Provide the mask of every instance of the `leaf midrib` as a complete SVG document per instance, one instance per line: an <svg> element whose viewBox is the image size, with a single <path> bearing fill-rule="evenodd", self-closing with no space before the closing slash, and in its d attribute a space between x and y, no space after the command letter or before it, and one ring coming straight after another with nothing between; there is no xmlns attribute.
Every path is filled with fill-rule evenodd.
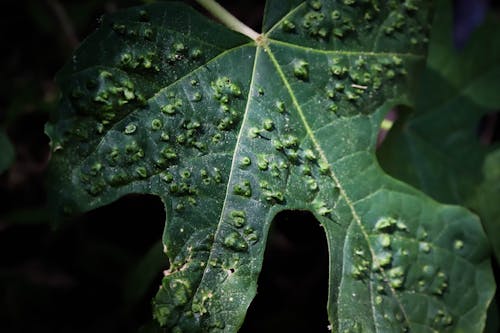
<svg viewBox="0 0 500 333"><path fill-rule="evenodd" d="M295 44L272 38L267 38L270 44L280 45L291 48L300 49L308 52L312 52L322 54L341 55L354 56L358 55L367 56L395 56L409 58L424 59L425 57L423 55L411 53L393 52L378 52L361 50L359 51L332 50L327 50L312 48L312 47Z"/></svg>

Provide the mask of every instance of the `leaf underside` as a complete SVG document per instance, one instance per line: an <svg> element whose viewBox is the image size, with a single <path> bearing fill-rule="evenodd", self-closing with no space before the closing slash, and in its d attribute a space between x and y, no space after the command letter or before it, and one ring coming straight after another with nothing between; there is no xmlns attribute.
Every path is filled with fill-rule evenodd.
<svg viewBox="0 0 500 333"><path fill-rule="evenodd" d="M168 332L236 332L241 325L248 307L255 294L269 227L275 215L284 210L308 210L314 214L326 231L330 255L330 272L328 314L333 331L386 332L481 331L494 288L485 237L477 218L461 207L441 205L416 190L387 176L379 167L374 152L379 125L386 112L395 105L413 105L416 78L424 63L430 14L428 1L389 1L379 6L377 1L270 1L266 5L263 36L259 44L213 23L180 3L160 3L121 11L104 19L101 28L88 38L57 77L63 92L60 108L47 128L54 152L51 169L52 203L66 214L90 210L109 203L128 193L158 194L165 206L167 218L163 237L164 249L170 264L154 302L154 316Z"/></svg>

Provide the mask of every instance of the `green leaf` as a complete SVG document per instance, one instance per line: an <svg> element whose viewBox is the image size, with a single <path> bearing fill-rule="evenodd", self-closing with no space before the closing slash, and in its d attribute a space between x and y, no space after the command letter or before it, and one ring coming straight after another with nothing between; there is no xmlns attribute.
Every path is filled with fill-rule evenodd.
<svg viewBox="0 0 500 333"><path fill-rule="evenodd" d="M7 170L13 162L14 160L14 149L9 139L4 131L5 130L0 129L0 174Z"/></svg>
<svg viewBox="0 0 500 333"><path fill-rule="evenodd" d="M488 231L500 228L500 216L489 212L490 208L477 202L486 200L494 203L500 201L500 196L493 189L487 193L478 191L477 187L483 188L487 186L481 171L485 157L499 146L486 146L479 142L478 132L481 117L500 108L500 79L500 40L491 37L491 32L500 30L500 21L489 18L472 36L465 49L458 51L452 46L452 18L449 1L442 1L436 15L427 64L414 111L403 115L390 132L378 153L381 164L390 174L421 189L436 199L448 203L461 204L474 209L480 216L487 230L498 260L500 256L497 238L498 234Z"/></svg>
<svg viewBox="0 0 500 333"><path fill-rule="evenodd" d="M438 204L420 192L384 174L378 164L374 153L379 126L388 109L398 104L414 105L414 88L425 58L429 14L428 1L388 2L378 7L377 2L275 1L267 2L262 35L255 42L214 24L182 4L162 3L122 11L104 19L101 28L87 39L57 77L63 91L61 106L48 127L54 152L51 167L52 201L55 207L68 213L86 211L109 203L128 193L157 194L164 202L167 218L163 237L164 249L170 264L154 302L154 316L168 332L237 332L256 291L268 231L275 215L284 210L310 210L325 229L330 251L330 272L328 314L333 331L455 331L480 332L484 326L485 312L495 290L485 236L476 217L463 208Z"/></svg>

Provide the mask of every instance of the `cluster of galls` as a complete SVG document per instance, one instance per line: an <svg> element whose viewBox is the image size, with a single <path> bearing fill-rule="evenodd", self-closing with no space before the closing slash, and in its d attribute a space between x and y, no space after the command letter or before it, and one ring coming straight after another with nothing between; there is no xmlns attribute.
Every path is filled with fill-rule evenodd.
<svg viewBox="0 0 500 333"><path fill-rule="evenodd" d="M333 41L343 41L349 39L362 39L371 34L376 35L379 30L383 31L386 37L396 37L396 33L409 34L411 45L428 43L427 30L421 27L418 16L418 12L422 5L422 0L390 0L382 3L372 0L344 0L330 4L316 0L308 1L308 6L298 11L296 15L283 20L281 27L284 32L307 36L319 41L328 42L333 36Z"/></svg>
<svg viewBox="0 0 500 333"><path fill-rule="evenodd" d="M353 249L351 275L354 280L365 283L369 280L375 287L376 294L373 301L376 306L380 306L380 312L384 313L384 319L391 321L395 319L403 323L404 319L398 309L395 314L388 313L386 309L390 309L398 293L405 291L411 293L424 294L435 297L442 297L448 287L448 276L444 271L430 264L426 264L425 256L431 254L433 247L427 240L428 235L421 226L416 233L417 239L412 239L409 235L410 231L402 220L391 217L381 217L376 222L370 235L370 249L358 247ZM443 307L436 310L434 321L427 324L437 329L444 329L453 323L453 316ZM413 262L415 256L423 263L420 272L410 271L410 267L404 266ZM455 240L454 249L458 251L463 247L463 240ZM420 277L415 284L415 274L420 274ZM417 244L417 246L407 246L408 242ZM414 249L421 254L413 253Z"/></svg>
<svg viewBox="0 0 500 333"><path fill-rule="evenodd" d="M127 40L125 45L129 45L129 49L118 55L117 65L126 71L137 72L145 74L150 73L158 73L161 71L165 73L172 71L172 67L180 63L185 63L188 61L199 61L203 58L203 53L201 49L197 47L189 48L182 39L183 37L179 36L179 40L173 41L167 37L167 45L164 45L164 36L161 36L161 32L154 28L150 22L149 14L144 10L140 10L138 17L139 22L132 20L111 23L111 29L119 36ZM140 13L147 13L143 15Z"/></svg>
<svg viewBox="0 0 500 333"><path fill-rule="evenodd" d="M395 84L395 80L400 79L407 75L403 58L396 55L374 54L344 55L339 55L333 57L328 61L329 71L331 76L325 88L325 100L328 110L339 116L348 116L353 114L374 112L376 109L372 102L382 100L386 92L393 93L392 88ZM293 75L298 79L305 82L313 80L310 67L307 61L300 59L295 59L293 63ZM389 88L384 90L386 83Z"/></svg>
<svg viewBox="0 0 500 333"><path fill-rule="evenodd" d="M135 89L135 85L126 74L114 69L100 70L96 73L95 70L90 70L73 78L72 89L70 95L71 104L79 114L92 117L103 125L107 125L118 118L122 116L133 107L142 107L146 102L145 97Z"/></svg>
<svg viewBox="0 0 500 333"><path fill-rule="evenodd" d="M179 165L179 158L189 151L188 155L193 155L193 151L198 151L198 155L208 154L208 146L206 142L211 138L212 144L216 144L224 137L223 132L233 130L238 124L240 116L232 106L232 101L242 95L241 89L227 77L220 77L212 82L213 100L220 106L214 113L222 115L216 122L213 130L209 128L210 124L202 124L195 119L187 119L183 108L190 107L191 103L186 106L184 99L171 91L157 98L158 114L149 116L142 113L142 118L125 123L116 124L114 129L122 128L121 133L115 130L109 132L97 152L105 161L87 162L82 166L80 179L86 191L93 196L97 196L105 190L107 184L114 186L122 186L136 180L144 179L157 174L168 183L171 194L178 197L187 197L185 201L179 200L175 207L176 211L182 211L187 204L196 205L197 190L192 186L188 186L186 182L191 175L183 171L179 175L181 180L177 182L168 169ZM199 181L207 186L212 181L221 182L222 177L218 168L213 169L210 176L206 170L202 169ZM200 83L194 79L190 82L195 92L188 98L193 102L200 102L204 96L196 88ZM114 87L112 91L135 101L137 96L134 92ZM101 166L97 169L91 166L91 162ZM114 76L106 74L101 76L108 79ZM116 111L116 105L110 112ZM178 127L179 119L183 119Z"/></svg>

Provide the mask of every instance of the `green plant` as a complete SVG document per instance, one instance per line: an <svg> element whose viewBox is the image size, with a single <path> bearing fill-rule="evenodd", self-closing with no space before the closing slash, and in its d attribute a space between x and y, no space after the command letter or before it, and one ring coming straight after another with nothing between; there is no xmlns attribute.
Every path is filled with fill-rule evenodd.
<svg viewBox="0 0 500 333"><path fill-rule="evenodd" d="M170 264L154 302L154 318L170 332L237 331L255 294L269 227L275 215L283 210L306 210L312 212L326 232L330 255L330 273L328 315L332 331L449 331L480 332L485 326L486 311L495 291L488 244L478 218L462 207L441 204L413 188L387 175L379 166L375 151L380 125L389 110L398 105L418 108L419 73L425 64L431 14L430 1L391 1L379 6L377 1L267 1L262 34L252 31L211 1L198 1L238 34L214 23L180 3L158 3L122 11L104 18L101 28L89 37L57 76L63 92L61 106L46 129L52 140L51 186L54 211L71 215L103 206L129 193L145 193L160 196L168 216L163 237L164 250ZM386 148L387 166L398 170L398 157L407 148ZM437 12L447 13L444 4ZM411 165L401 158L401 165ZM307 262L297 268L307 269Z"/></svg>

